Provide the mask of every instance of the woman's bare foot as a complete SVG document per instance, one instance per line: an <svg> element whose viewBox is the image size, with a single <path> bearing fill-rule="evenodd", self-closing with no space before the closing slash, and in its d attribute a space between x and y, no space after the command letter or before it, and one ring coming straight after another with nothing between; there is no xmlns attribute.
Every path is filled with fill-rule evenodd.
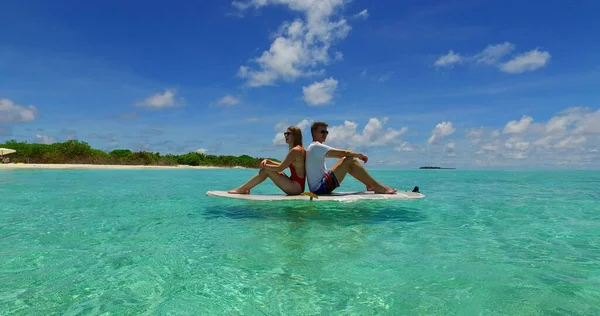
<svg viewBox="0 0 600 316"><path fill-rule="evenodd" d="M366 191L374 191L373 187L371 187L367 185L366 187Z"/></svg>
<svg viewBox="0 0 600 316"><path fill-rule="evenodd" d="M374 193L379 194L394 194L398 191L397 189L393 189L383 185L375 190L374 189Z"/></svg>
<svg viewBox="0 0 600 316"><path fill-rule="evenodd" d="M250 190L242 190L241 188L237 188L232 190L227 191L227 193L234 194L250 194Z"/></svg>

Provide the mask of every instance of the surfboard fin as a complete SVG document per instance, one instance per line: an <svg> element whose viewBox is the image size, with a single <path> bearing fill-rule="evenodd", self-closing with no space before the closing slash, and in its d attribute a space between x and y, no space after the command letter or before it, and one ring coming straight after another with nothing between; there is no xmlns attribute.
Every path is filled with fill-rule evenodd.
<svg viewBox="0 0 600 316"><path fill-rule="evenodd" d="M302 195L308 196L312 199L311 200L314 198L318 199L318 196L315 194L311 192L303 192Z"/></svg>

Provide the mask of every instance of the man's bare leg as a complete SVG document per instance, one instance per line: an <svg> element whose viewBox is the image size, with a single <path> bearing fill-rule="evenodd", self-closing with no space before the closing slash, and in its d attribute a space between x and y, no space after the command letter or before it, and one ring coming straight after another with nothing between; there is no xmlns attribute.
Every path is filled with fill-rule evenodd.
<svg viewBox="0 0 600 316"><path fill-rule="evenodd" d="M360 163L358 160L354 159L350 169L349 168L349 173L355 178L360 181L367 186L367 190L375 191L373 193L384 194L393 194L397 192L397 189L393 189L382 184L374 179ZM361 181L361 179L367 180L372 182Z"/></svg>
<svg viewBox="0 0 600 316"><path fill-rule="evenodd" d="M335 175L339 183L341 184L347 173L348 173L366 186L368 191L371 187L375 193L386 194L393 194L397 192L397 189L393 189L386 186L380 183L373 178L359 162L359 161L353 158L346 157L339 160L331 169Z"/></svg>

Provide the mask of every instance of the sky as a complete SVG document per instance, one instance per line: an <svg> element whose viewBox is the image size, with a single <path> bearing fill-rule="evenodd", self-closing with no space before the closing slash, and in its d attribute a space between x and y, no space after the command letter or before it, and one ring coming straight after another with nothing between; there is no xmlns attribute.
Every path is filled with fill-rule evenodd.
<svg viewBox="0 0 600 316"><path fill-rule="evenodd" d="M282 133L290 124L303 128L305 147L311 142L310 123L317 121L327 121L330 133L326 145L359 151L369 156L369 167L410 169L425 165L471 169L600 169L600 23L595 14L600 8L598 1L467 1L265 0L211 1L75 1L7 0L0 2L0 143L11 139L33 143L50 143L76 139L106 151L120 148L179 154L196 151L208 154L284 158L287 152Z"/></svg>

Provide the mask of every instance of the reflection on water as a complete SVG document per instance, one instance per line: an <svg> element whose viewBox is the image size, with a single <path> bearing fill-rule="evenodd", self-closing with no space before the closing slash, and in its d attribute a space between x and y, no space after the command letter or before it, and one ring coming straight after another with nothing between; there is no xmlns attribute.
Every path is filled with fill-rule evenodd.
<svg viewBox="0 0 600 316"><path fill-rule="evenodd" d="M341 221L346 225L356 223L363 224L367 223L394 222L416 222L426 219L426 215L422 214L418 208L376 201L349 203L308 203L304 204L285 202L253 203L244 201L237 203L232 204L212 205L205 208L202 214L209 219L221 218L242 219L276 220L291 221Z"/></svg>

